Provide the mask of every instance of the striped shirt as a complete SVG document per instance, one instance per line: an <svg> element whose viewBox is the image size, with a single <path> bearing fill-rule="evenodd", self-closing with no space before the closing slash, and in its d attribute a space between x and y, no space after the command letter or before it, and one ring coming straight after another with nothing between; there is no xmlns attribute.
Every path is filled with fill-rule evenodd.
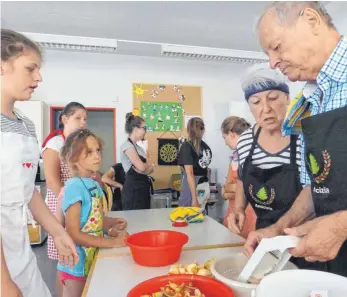
<svg viewBox="0 0 347 297"><path fill-rule="evenodd" d="M262 169L268 169L280 166L286 164L290 164L290 145L289 145L279 152L275 154L272 154L268 152L257 143L255 147L254 152L252 158L252 164ZM237 150L239 158L239 179L242 180L242 173L243 165L250 152L254 140L255 130L255 124L254 126L245 131L240 137L237 144ZM299 169L301 164L300 147L300 141L298 138L297 142L296 157L296 162Z"/></svg>
<svg viewBox="0 0 347 297"><path fill-rule="evenodd" d="M306 95L304 91L311 85L307 84L304 88L303 93L306 99L310 104L311 116L330 111L347 105L347 38L343 36L331 55L318 74L316 82L317 84L316 88L310 95ZM301 166L301 173L300 175L301 183L307 185L312 184L305 165L305 143L302 135L300 135L301 143L301 155L302 159Z"/></svg>
<svg viewBox="0 0 347 297"><path fill-rule="evenodd" d="M31 120L26 117L15 111L16 116L17 114L17 119L11 118L1 113L0 119L1 121L1 132L4 133L13 133L20 134L25 136L32 137L36 138L36 132L34 124Z"/></svg>

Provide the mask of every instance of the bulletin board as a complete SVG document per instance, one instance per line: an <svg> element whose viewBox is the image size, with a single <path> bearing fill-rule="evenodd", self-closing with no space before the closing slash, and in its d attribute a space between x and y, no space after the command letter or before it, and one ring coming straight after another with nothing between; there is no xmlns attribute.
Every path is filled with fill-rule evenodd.
<svg viewBox="0 0 347 297"><path fill-rule="evenodd" d="M132 90L134 111L144 118L148 131L146 135L148 142L149 162L155 164L155 170L152 175L155 179L154 189L168 188L170 185L172 174L179 174L180 170L179 166L166 166L162 165L158 166L158 138L174 138L187 137L186 126L186 122L190 117L195 116L202 117L202 94L201 87L197 86L174 85L162 84L133 83Z"/></svg>

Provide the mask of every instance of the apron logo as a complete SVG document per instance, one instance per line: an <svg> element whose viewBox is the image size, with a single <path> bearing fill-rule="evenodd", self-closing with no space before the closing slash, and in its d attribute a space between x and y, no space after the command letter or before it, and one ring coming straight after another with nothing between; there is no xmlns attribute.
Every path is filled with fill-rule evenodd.
<svg viewBox="0 0 347 297"><path fill-rule="evenodd" d="M314 192L318 194L330 194L330 192L329 188L324 187L318 188L314 187L313 189L313 193Z"/></svg>
<svg viewBox="0 0 347 297"><path fill-rule="evenodd" d="M311 171L313 175L314 181L318 184L324 181L328 176L330 172L331 168L331 156L325 149L322 153L324 165L322 171L315 157L310 153L309 156L309 163ZM321 172L320 174L318 173Z"/></svg>
<svg viewBox="0 0 347 297"><path fill-rule="evenodd" d="M253 200L258 203L264 205L269 205L274 201L275 197L275 192L274 188L270 188L270 190L268 190L266 186L264 186L257 191L256 195L254 195L253 190L254 189L253 185L249 185L249 193Z"/></svg>
<svg viewBox="0 0 347 297"><path fill-rule="evenodd" d="M22 165L25 169L25 167L29 168L33 168L36 166L32 163L26 162L24 163L22 163Z"/></svg>

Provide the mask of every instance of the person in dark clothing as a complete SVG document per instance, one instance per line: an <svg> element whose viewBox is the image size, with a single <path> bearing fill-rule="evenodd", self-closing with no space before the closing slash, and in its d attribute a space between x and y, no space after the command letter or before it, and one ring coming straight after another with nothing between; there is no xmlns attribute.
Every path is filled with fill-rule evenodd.
<svg viewBox="0 0 347 297"><path fill-rule="evenodd" d="M197 117L194 117L189 120L187 127L188 136L188 141L183 143L180 149L178 160L181 170L181 180L182 188L180 193L179 204L181 206L189 206L200 207L198 199L198 194L196 189L197 185L203 182L208 182L208 167L212 160L212 152L209 146L202 140L205 130L205 126L203 120Z"/></svg>
<svg viewBox="0 0 347 297"><path fill-rule="evenodd" d="M112 211L117 211L122 210L121 193L125 180L125 173L123 167L121 163L117 163L109 168L107 172L102 176L102 181L107 184L113 187L113 198Z"/></svg>
<svg viewBox="0 0 347 297"><path fill-rule="evenodd" d="M149 164L147 158L147 154L145 150L136 143L143 140L147 130L145 121L141 117L133 115L131 112L126 115L125 131L128 133L128 137L121 147L121 160L125 173L125 181L122 193L122 204L123 210L127 210L150 209L150 187L151 183L148 176L154 171L154 164Z"/></svg>

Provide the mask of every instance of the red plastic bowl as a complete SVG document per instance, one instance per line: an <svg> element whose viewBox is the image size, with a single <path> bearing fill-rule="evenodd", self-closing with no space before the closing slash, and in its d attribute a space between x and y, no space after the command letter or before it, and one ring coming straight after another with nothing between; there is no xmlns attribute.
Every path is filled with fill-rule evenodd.
<svg viewBox="0 0 347 297"><path fill-rule="evenodd" d="M232 289L217 280L207 277L195 275L171 275L167 276L162 276L150 279L139 284L132 289L127 295L127 297L140 297L143 295L147 294L151 296L154 293L160 291L160 288L168 284L170 281L179 284L192 282L192 285L196 287L207 297L234 297Z"/></svg>
<svg viewBox="0 0 347 297"><path fill-rule="evenodd" d="M166 266L177 262L180 257L183 246L188 242L188 236L183 233L174 231L158 230L146 231L130 235L126 240L127 244L130 248L132 256L135 262L140 265L153 267Z"/></svg>

